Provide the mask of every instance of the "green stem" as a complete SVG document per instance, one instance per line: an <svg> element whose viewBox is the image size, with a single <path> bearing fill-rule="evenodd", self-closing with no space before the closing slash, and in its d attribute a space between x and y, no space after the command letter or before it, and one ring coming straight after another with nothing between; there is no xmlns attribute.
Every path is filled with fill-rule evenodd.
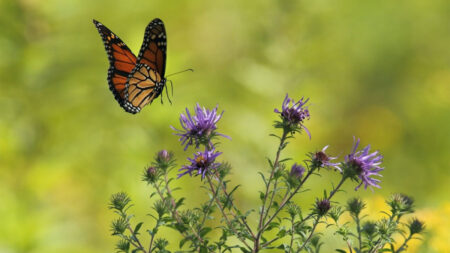
<svg viewBox="0 0 450 253"><path fill-rule="evenodd" d="M155 235L155 233L152 233L151 238L151 239L148 252L151 253L152 251L152 247ZM157 227L156 225L155 228ZM158 220L157 222L159 222Z"/></svg>
<svg viewBox="0 0 450 253"><path fill-rule="evenodd" d="M302 245L298 250L299 253L306 245L312 237L313 233L317 226L319 222L320 218L321 217L317 217L315 221L311 230L311 232L307 239L305 241Z"/></svg>
<svg viewBox="0 0 450 253"><path fill-rule="evenodd" d="M357 216L356 215L355 219L357 227L358 238L359 246L359 252L361 252L362 248L361 230L360 221L359 217Z"/></svg>
<svg viewBox="0 0 450 253"><path fill-rule="evenodd" d="M398 250L395 251L395 253L398 253L404 250L406 250L406 246L408 242L408 241L412 239L412 234L410 234L408 238L405 239L404 243L400 246Z"/></svg>
<svg viewBox="0 0 450 253"><path fill-rule="evenodd" d="M176 205L175 201L172 196L170 188L168 184L167 173L166 173L164 177L164 181L165 187L168 197L170 200L172 206L171 211L172 216L176 221L178 224L182 224L182 222L179 214L177 210L176 209ZM157 191L157 192L161 199L162 200L166 199L164 195L159 186L155 183L154 186ZM192 231L194 236L201 242L199 243L203 243L203 240L195 230L194 228L190 227ZM184 232L182 233L185 238L188 238L189 236L188 232Z"/></svg>
<svg viewBox="0 0 450 253"><path fill-rule="evenodd" d="M265 206L267 199L270 187L271 182L275 172L278 167L279 159L280 155L287 137L288 132L285 130L283 130L283 133L281 139L280 137L280 142L279 146L277 150L275 161L273 165L273 170L272 168L271 174L267 183L266 190L264 197L263 206L262 204L261 214L258 227L261 228L261 227L263 223L263 219L265 210Z"/></svg>
<svg viewBox="0 0 450 253"><path fill-rule="evenodd" d="M293 217L291 221L292 222L291 231L291 239L290 241L289 252L287 253L291 253L292 251L292 247L294 239L294 218L296 217Z"/></svg>
<svg viewBox="0 0 450 253"><path fill-rule="evenodd" d="M305 241L300 248L299 251L305 247L307 243L311 238L315 230L317 225L322 217L317 217L317 218L314 224L312 229L311 230L309 237ZM337 185L335 189L334 188L328 197L328 201L332 200L331 199L339 189L345 181L347 179L344 175L341 180L338 185Z"/></svg>
<svg viewBox="0 0 450 253"><path fill-rule="evenodd" d="M251 249L251 248L244 239L240 237L238 233L233 226L225 212L224 208L223 207L218 198L215 198L216 203L218 206L222 214L222 215L226 222L229 228L230 229L232 230L234 234L247 248ZM216 191L210 177L210 175L206 175L210 188L210 189L213 194L213 196L216 196Z"/></svg>
<svg viewBox="0 0 450 253"><path fill-rule="evenodd" d="M237 208L234 204L231 197L228 193L226 189L226 187L223 181L224 180L221 180L217 172L215 174L218 179L219 183L222 186L217 188L219 190L220 187L227 198L230 202L233 209L237 211L239 210ZM255 236L252 230L246 221L243 217L238 218L236 214L232 211L234 210L230 210L231 214L235 220L239 221L239 219L242 226L243 224L254 239L255 237Z"/></svg>
<svg viewBox="0 0 450 253"><path fill-rule="evenodd" d="M148 253L147 252L142 245L139 240L135 235L133 230L129 224L127 227L131 234L131 236L136 243L138 244L138 245L137 249L138 248L144 252L144 253ZM132 243L135 247L136 247L136 244Z"/></svg>
<svg viewBox="0 0 450 253"><path fill-rule="evenodd" d="M300 183L298 187L289 195L286 194L282 202L279 207L275 212L263 226L262 230L264 230L277 215L284 207L294 196L299 191L301 187L304 183L309 177L313 172L315 169L313 168L309 170L307 174L304 178Z"/></svg>
<svg viewBox="0 0 450 253"><path fill-rule="evenodd" d="M269 178L267 183L264 197L259 220L258 225L258 232L255 238L255 240L253 252L259 252L259 240L263 232L263 227L265 216L266 208L266 204L269 193L269 191L274 174L278 168L280 155L284 145L285 145L286 138L289 132L285 129L283 129L283 133L281 138L280 139L280 143L278 148L277 151L274 164ZM269 211L270 205L268 206L267 212ZM274 195L275 193L275 189L273 193Z"/></svg>

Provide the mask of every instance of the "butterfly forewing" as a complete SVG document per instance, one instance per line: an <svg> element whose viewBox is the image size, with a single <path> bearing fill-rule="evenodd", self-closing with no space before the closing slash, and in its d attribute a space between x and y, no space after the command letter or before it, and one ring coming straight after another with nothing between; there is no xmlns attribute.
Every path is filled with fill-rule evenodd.
<svg viewBox="0 0 450 253"><path fill-rule="evenodd" d="M93 20L93 21L101 36L107 53L110 65L108 72L108 82L110 89L121 106L123 103L123 99L125 95L126 82L129 75L133 70L135 66L137 61L136 56L132 52L121 39L100 22Z"/></svg>
<svg viewBox="0 0 450 253"><path fill-rule="evenodd" d="M148 65L151 68L157 70L157 71L161 77L164 77L165 75L166 55L167 41L165 28L163 23L160 19L156 18L150 22L145 31L144 40L139 53L138 58L138 62Z"/></svg>

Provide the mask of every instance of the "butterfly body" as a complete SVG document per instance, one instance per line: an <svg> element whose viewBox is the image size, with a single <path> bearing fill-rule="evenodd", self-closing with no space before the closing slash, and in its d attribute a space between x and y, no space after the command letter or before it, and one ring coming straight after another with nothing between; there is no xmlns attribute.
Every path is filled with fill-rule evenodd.
<svg viewBox="0 0 450 253"><path fill-rule="evenodd" d="M140 112L145 105L149 104L161 94L166 84L165 72L166 58L166 47L167 45L166 34L163 22L159 19L155 19L149 23L146 29L142 46L137 58L122 40L105 26L94 19L94 23L103 40L110 65L108 72L108 81L109 87L120 106L128 112L134 114Z"/></svg>

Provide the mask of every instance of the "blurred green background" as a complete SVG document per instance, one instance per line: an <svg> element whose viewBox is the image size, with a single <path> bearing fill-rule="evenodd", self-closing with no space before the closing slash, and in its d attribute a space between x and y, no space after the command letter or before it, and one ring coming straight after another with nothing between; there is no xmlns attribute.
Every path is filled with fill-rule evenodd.
<svg viewBox="0 0 450 253"><path fill-rule="evenodd" d="M107 208L108 197L119 190L128 192L136 204L133 210L149 225L150 219L145 215L151 205L148 196L151 191L140 179L142 171L150 162L155 152L163 148L173 150L182 165L191 151L184 152L169 126L179 126L178 115L186 107L192 108L197 102L209 107L217 105L226 112L219 124L220 131L233 138L221 143L222 159L232 162L234 183L243 185L238 194L238 204L247 210L259 203L255 188L262 187L257 171L267 169L265 157L273 157L277 140L267 136L274 131L271 126L276 117L272 110L280 105L286 93L296 98L311 97L311 120L306 124L313 136L310 141L306 135L299 136L288 148L285 155L302 162L306 153L330 144L329 152L342 157L350 151L353 136L360 137L363 145L370 144L385 156L382 190L353 192L354 185L347 185L347 194L340 194L336 200L346 200L349 196L361 195L370 203L383 203L379 200L394 192L406 193L415 197L420 217L426 221L429 231L424 245L415 248L419 252L448 252L450 233L449 161L450 147L450 2L445 0L371 1L344 0L340 1L237 1L111 1L1 0L0 5L0 134L0 252L113 252L115 239L110 236L109 223L113 216ZM173 105L156 101L137 115L126 114L119 106L108 89L106 79L108 63L102 42L91 20L95 17L122 38L136 54L139 50L146 24L157 16L165 22L168 36L167 74L193 67L196 71L171 77L174 83ZM176 183L182 186L189 205L206 199L206 193L198 188L199 178L183 178ZM330 172L312 180L309 186L314 190L303 198L305 211L315 195L322 192L322 186L336 181ZM382 204L374 205L378 208L387 208Z"/></svg>

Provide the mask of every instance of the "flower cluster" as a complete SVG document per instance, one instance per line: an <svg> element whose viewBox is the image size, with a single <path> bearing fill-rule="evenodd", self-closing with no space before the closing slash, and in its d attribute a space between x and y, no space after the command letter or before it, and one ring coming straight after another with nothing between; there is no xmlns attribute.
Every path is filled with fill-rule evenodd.
<svg viewBox="0 0 450 253"><path fill-rule="evenodd" d="M178 188L170 188L174 178L172 171L177 168L173 153L163 149L156 154L152 163L144 171L143 180L156 189L150 196L159 196L153 206L154 212L149 215L155 220L154 227L146 230L150 236L150 245L142 244L139 239L142 222L132 227L131 220L134 216L129 214L127 210L132 206L130 198L124 193L113 195L109 206L119 217L112 222L111 230L113 235L120 237L120 241L116 245L118 252L171 252L167 249L170 242L158 233L160 227L167 227L178 231L182 238L178 244L182 251L197 252L220 252L240 250L244 252L261 252L272 249L281 249L285 252L319 252L322 244L327 241L322 239L323 234L315 230L325 223L327 228L336 226L335 235L341 236L347 247L345 252L375 252L382 251L399 252L406 250L408 242L424 231L425 227L424 223L415 217L406 222L402 217L413 212L414 202L412 198L402 194L395 194L386 202L391 212L384 212L385 217L375 221L366 220L365 208L366 204L359 198L350 199L344 207L332 198L342 192L342 186L348 181L355 180L358 184L355 191L362 186L379 188L380 180L373 177L380 177L382 158L378 151L370 152L370 145L358 150L360 140L355 140L351 152L338 162L338 158L327 153L328 145L317 151L307 154L308 158L302 163L296 162L290 163L291 159L281 154L295 135L303 130L311 137L309 130L304 126L305 121L311 117L307 105L308 99L293 100L286 95L281 110L274 109L281 119L275 123L275 129L282 129L282 135L271 134L279 140L274 159L268 158L269 171L260 174L263 182L263 189L259 191L261 205L247 210L241 210L235 203L235 193L239 186L230 189L231 181L226 177L232 166L226 162L219 162L218 158L222 153L214 141L219 136L230 138L217 132L219 122L224 112L218 113L218 107L210 109L201 106L197 103L192 114L186 107L185 112L180 114L181 129L171 126L185 150L190 146L196 149L183 166L178 167L177 178L181 178L185 175L200 176L199 185L208 192L209 199L197 206L190 208L184 206L184 197L176 198L173 193ZM337 184L312 184L314 188L319 187L324 196L317 198L309 209L303 208L301 198L296 198L302 193L308 191L312 177L323 174L322 172L339 174L340 178ZM394 237L400 234L405 236L401 245L394 245ZM342 222L340 218L347 211L353 222ZM222 218L218 226L209 220L216 218L219 210ZM247 222L254 219L251 215L259 215L256 226ZM288 217L281 218L282 212L287 212ZM321 168L334 169L325 171ZM345 250L335 249L341 253Z"/></svg>
<svg viewBox="0 0 450 253"><path fill-rule="evenodd" d="M205 149L203 152L196 152L193 158L188 158L190 164L184 166L179 170L183 173L178 174L178 178L187 174L191 175L195 170L197 175L201 175L202 179L210 172L218 168L221 164L215 161L217 157L222 153L220 152L216 152L214 144L212 143L212 139L218 136L221 136L230 139L230 137L217 132L217 122L221 119L223 112L219 114L217 113L218 106L211 110L201 106L197 103L194 109L195 114L191 115L190 111L186 108L186 114L180 114L180 122L182 127L182 131L172 126L171 128L177 132L176 135L180 136L179 141L185 146L184 151L191 145L198 149L202 144Z"/></svg>

